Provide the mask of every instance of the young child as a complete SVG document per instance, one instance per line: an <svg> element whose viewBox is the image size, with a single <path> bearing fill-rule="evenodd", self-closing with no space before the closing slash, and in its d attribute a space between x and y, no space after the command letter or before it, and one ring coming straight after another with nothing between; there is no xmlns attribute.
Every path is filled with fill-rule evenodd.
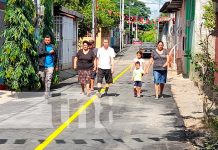
<svg viewBox="0 0 218 150"><path fill-rule="evenodd" d="M134 82L134 97L136 97L140 98L141 96L142 79L142 77L144 74L144 70L141 68L140 63L138 60L135 64L135 68L133 72L133 76L132 79Z"/></svg>
<svg viewBox="0 0 218 150"><path fill-rule="evenodd" d="M137 62L140 62L140 68L144 70L145 68L145 62L143 58L142 57L143 53L140 51L139 51L136 53L136 57L133 61L133 63L131 71L133 71L135 66L136 61Z"/></svg>

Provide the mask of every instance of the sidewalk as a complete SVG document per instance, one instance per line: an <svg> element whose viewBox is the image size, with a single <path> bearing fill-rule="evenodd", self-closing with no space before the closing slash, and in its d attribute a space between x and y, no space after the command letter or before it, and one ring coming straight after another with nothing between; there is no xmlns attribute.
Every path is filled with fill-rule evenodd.
<svg viewBox="0 0 218 150"><path fill-rule="evenodd" d="M197 141L194 141L201 137L203 132L204 132L204 125L202 121L203 119L203 101L201 95L199 94L199 90L190 79L183 78L183 76L181 75L176 75L175 71L169 71L168 76L168 82L171 86L171 90L173 94L174 99L177 105L180 112L180 114L183 119L186 130L186 138L190 139L193 143Z"/></svg>

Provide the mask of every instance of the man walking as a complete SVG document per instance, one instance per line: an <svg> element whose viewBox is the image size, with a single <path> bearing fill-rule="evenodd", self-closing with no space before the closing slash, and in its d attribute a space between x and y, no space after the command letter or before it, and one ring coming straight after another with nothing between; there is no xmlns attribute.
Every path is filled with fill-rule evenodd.
<svg viewBox="0 0 218 150"><path fill-rule="evenodd" d="M44 40L40 45L38 50L39 62L39 75L41 76L43 83L44 81L45 87L45 98L47 99L51 97L50 90L52 80L54 69L54 67L57 71L59 69L56 67L57 61L57 57L54 46L55 45L51 44L51 37L47 35L48 36L45 36Z"/></svg>
<svg viewBox="0 0 218 150"><path fill-rule="evenodd" d="M91 92L94 92L94 85L95 79L97 74L96 71L92 71L91 76L91 82L90 80L91 84L90 82L90 88ZM95 46L95 44L94 40L90 40L89 42L89 46L90 50L92 50L94 53L96 57L97 55L98 50Z"/></svg>
<svg viewBox="0 0 218 150"><path fill-rule="evenodd" d="M98 50L97 55L97 65L98 69L97 76L98 90L97 95L100 99L101 95L101 93L100 92L102 88L102 83L104 78L105 78L106 84L105 94L106 96L109 88L109 84L113 83L113 80L112 75L114 72L114 61L115 53L113 48L109 47L109 40L105 39L103 45L103 47Z"/></svg>

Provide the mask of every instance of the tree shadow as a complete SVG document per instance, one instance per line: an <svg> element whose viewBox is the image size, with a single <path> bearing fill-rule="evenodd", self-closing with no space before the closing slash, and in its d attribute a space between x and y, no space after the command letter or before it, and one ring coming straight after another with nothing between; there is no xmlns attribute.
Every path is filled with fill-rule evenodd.
<svg viewBox="0 0 218 150"><path fill-rule="evenodd" d="M58 89L69 85L73 85L71 86L78 84L78 82L67 82L69 83L65 82L61 82L63 83L59 83L58 85L54 85L52 86L52 90Z"/></svg>
<svg viewBox="0 0 218 150"><path fill-rule="evenodd" d="M173 96L171 95L163 94L163 97L166 98L171 98Z"/></svg>
<svg viewBox="0 0 218 150"><path fill-rule="evenodd" d="M116 97L120 95L121 94L113 93L108 93L106 94L108 95L102 94L102 98L105 97Z"/></svg>
<svg viewBox="0 0 218 150"><path fill-rule="evenodd" d="M169 141L174 141L183 142L187 142L187 139L185 130L176 130L174 131L169 131L166 135L162 136L167 139Z"/></svg>
<svg viewBox="0 0 218 150"><path fill-rule="evenodd" d="M173 112L170 113L162 114L159 115L166 116L173 116L177 114Z"/></svg>

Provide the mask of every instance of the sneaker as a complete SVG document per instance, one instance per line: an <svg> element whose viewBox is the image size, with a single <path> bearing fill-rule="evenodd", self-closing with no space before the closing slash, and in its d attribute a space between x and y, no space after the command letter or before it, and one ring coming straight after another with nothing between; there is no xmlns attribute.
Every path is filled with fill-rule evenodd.
<svg viewBox="0 0 218 150"><path fill-rule="evenodd" d="M158 98L160 97L155 97L156 100L160 99Z"/></svg>
<svg viewBox="0 0 218 150"><path fill-rule="evenodd" d="M136 93L135 95L134 93L134 97L137 97Z"/></svg>
<svg viewBox="0 0 218 150"><path fill-rule="evenodd" d="M137 98L141 98L141 95L138 95Z"/></svg>
<svg viewBox="0 0 218 150"><path fill-rule="evenodd" d="M98 98L102 98L100 97L102 96L100 92L97 92L96 94Z"/></svg>

